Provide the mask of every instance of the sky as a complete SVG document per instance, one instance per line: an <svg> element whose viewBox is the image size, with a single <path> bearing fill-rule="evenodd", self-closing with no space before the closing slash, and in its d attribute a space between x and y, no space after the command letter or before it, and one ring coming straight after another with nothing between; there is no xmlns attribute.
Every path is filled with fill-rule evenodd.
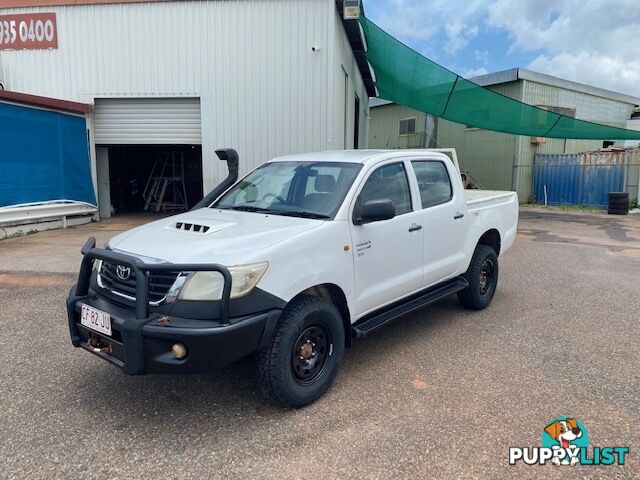
<svg viewBox="0 0 640 480"><path fill-rule="evenodd" d="M467 78L477 75L520 67L640 97L640 0L363 0L366 16L392 35L434 61Z"/></svg>

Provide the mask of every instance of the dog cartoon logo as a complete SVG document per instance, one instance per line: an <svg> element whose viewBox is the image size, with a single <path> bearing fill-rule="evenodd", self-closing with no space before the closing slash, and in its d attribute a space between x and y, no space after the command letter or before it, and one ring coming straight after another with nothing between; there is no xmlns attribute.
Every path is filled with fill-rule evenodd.
<svg viewBox="0 0 640 480"><path fill-rule="evenodd" d="M509 465L515 465L520 462L526 465L543 465L551 463L557 466L564 465L579 465L583 466L604 465L624 465L629 453L629 446L590 446L588 433L584 425L577 419L573 417L558 417L544 427L541 439L541 446L524 447L518 446L509 448Z"/></svg>
<svg viewBox="0 0 640 480"><path fill-rule="evenodd" d="M556 450L561 449L565 451L560 455L554 455L552 462L556 465L568 465L575 466L579 461L578 455L580 448L588 447L588 436L584 425L578 420L574 418L557 418L545 427L542 437L542 446Z"/></svg>

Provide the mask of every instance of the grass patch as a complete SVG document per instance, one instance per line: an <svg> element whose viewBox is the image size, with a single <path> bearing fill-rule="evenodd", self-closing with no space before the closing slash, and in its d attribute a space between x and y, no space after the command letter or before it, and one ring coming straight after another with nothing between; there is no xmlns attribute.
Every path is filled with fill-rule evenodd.
<svg viewBox="0 0 640 480"><path fill-rule="evenodd" d="M39 232L39 231L35 229L31 229L27 231L19 230L9 235L8 235L4 238L0 238L0 240L4 240L21 237L34 234Z"/></svg>
<svg viewBox="0 0 640 480"><path fill-rule="evenodd" d="M538 208L571 212L601 212L607 209L606 208L590 205L547 205L526 203L520 205L521 207Z"/></svg>
<svg viewBox="0 0 640 480"><path fill-rule="evenodd" d="M591 205L558 205L557 207L562 210L567 211L600 211L607 210L604 208Z"/></svg>

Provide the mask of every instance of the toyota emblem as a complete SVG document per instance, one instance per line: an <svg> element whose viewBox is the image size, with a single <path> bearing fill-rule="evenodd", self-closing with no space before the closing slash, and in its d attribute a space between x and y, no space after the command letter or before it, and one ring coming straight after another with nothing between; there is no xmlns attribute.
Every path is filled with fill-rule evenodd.
<svg viewBox="0 0 640 480"><path fill-rule="evenodd" d="M131 268L126 266L118 265L116 269L116 273L118 277L119 278L124 281L126 281L130 278L131 274Z"/></svg>

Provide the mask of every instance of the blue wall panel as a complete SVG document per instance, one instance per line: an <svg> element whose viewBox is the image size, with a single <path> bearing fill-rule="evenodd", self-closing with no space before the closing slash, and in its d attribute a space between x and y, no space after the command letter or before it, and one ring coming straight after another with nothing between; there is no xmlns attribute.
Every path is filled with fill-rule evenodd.
<svg viewBox="0 0 640 480"><path fill-rule="evenodd" d="M579 155L575 154L567 155L536 155L534 165L533 191L536 203L544 203L546 189L547 203L552 204L581 205L590 205L604 207L608 206L608 193L614 191L624 191L624 166L612 164L594 165L583 165L579 163Z"/></svg>
<svg viewBox="0 0 640 480"><path fill-rule="evenodd" d="M92 184L86 120L82 117L4 103L0 103L0 207L28 203L56 200L74 200L96 205L96 200Z"/></svg>

